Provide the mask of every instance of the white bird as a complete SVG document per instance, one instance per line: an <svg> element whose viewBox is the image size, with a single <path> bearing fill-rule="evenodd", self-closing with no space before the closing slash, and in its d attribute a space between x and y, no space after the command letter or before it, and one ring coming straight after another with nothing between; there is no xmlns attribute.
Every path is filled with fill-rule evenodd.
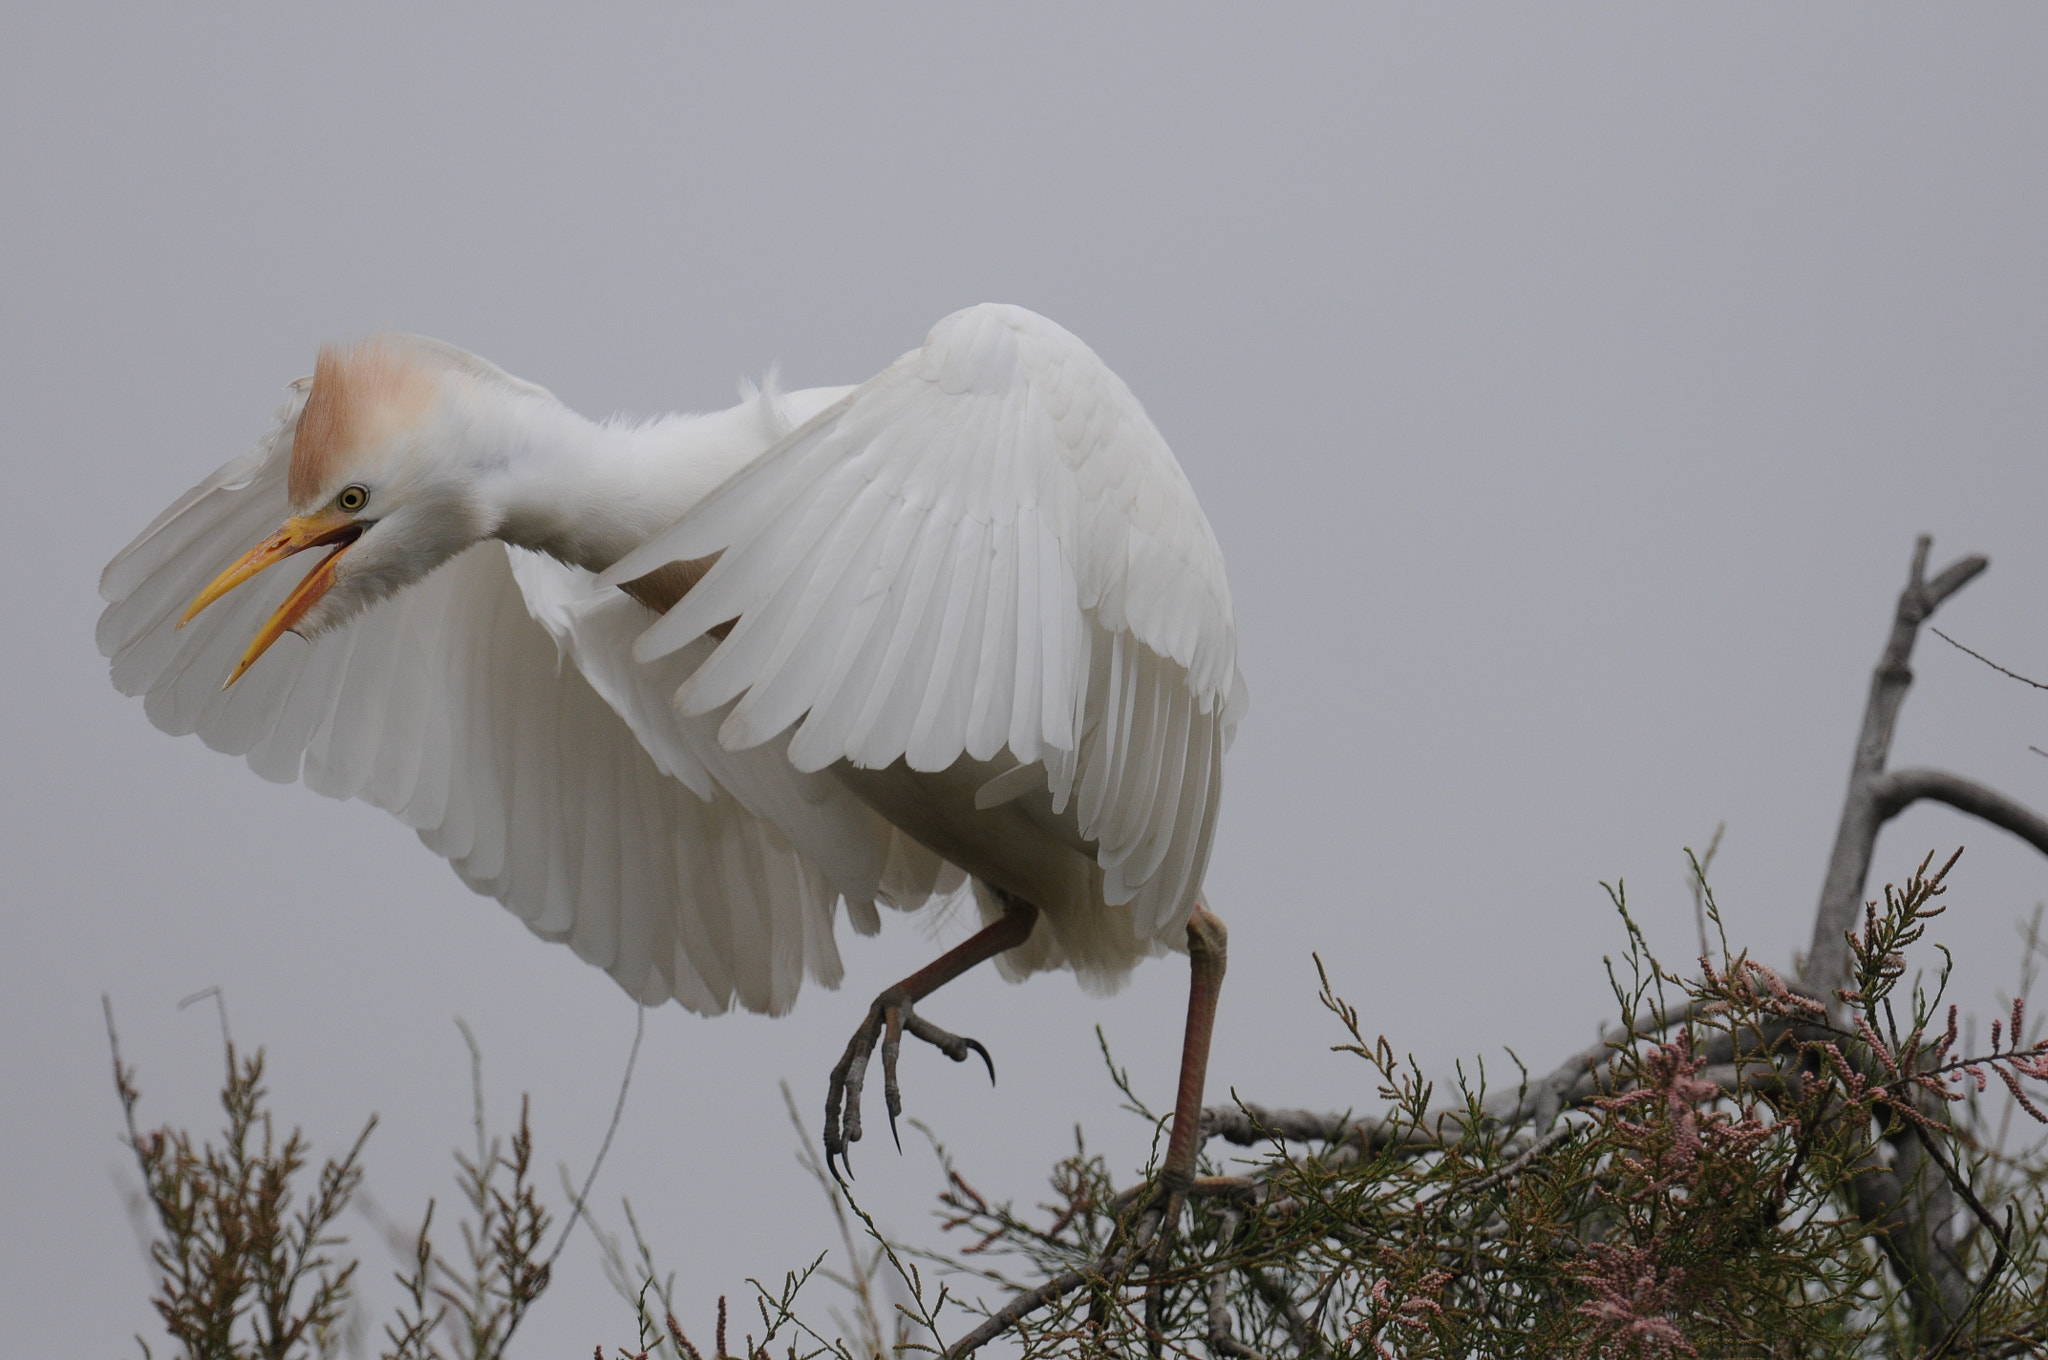
<svg viewBox="0 0 2048 1360"><path fill-rule="evenodd" d="M983 304L941 320L922 345L858 388L744 391L733 409L639 423L585 420L547 393L447 344L398 334L321 352L266 441L177 500L105 568L98 639L120 691L141 696L153 724L246 759L261 776L384 807L543 938L565 942L643 1003L785 1012L805 975L837 985L836 905L862 935L879 929L878 904L908 911L972 891L985 930L880 997L833 1074L825 1142L834 1156L859 1135L859 1088L873 1044L882 1039L893 1123L896 1047L904 1029L960 1058L980 1047L917 1018L911 1003L991 955L1010 978L1061 966L1106 989L1146 955L1185 945L1216 823L1223 752L1244 705L1231 601L1219 548L1182 469L1128 388L1077 338L1031 311ZM316 546L330 550L307 570L267 569Z"/></svg>

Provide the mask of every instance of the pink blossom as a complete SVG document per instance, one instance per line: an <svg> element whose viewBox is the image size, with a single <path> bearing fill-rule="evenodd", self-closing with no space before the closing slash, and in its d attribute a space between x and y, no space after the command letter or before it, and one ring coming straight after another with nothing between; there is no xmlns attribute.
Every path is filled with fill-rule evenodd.
<svg viewBox="0 0 2048 1360"><path fill-rule="evenodd" d="M1653 1247L1626 1247L1596 1243L1589 1247L1587 1264L1575 1277L1590 1289L1592 1296L1575 1310L1598 1323L1597 1332L1580 1351L1580 1355L1698 1356L1697 1351L1671 1315L1677 1308L1684 1271L1672 1267L1660 1272Z"/></svg>

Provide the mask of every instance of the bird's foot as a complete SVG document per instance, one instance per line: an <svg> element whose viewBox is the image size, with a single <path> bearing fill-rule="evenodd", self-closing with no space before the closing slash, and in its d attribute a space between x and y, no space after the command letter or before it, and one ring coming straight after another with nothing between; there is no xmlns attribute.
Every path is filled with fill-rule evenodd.
<svg viewBox="0 0 2048 1360"><path fill-rule="evenodd" d="M843 1164L850 1175L849 1146L862 1138L860 1103L866 1072L878 1040L881 1048L885 1098L892 1134L901 1150L896 1124L902 1108L897 1069L902 1037L906 1033L935 1047L955 1062L964 1062L971 1051L986 1064L992 1085L995 1079L992 1060L986 1048L976 1040L953 1034L916 1015L909 995L901 986L890 988L878 996L830 1075L824 1136L827 1167L837 1179Z"/></svg>

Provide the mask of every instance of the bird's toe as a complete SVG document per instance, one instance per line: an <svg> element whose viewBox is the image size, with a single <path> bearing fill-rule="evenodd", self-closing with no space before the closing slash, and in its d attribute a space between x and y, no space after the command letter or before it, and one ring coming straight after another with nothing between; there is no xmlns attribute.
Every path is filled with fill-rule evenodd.
<svg viewBox="0 0 2048 1360"><path fill-rule="evenodd" d="M885 1106L893 1139L901 1152L898 1123L903 1107L898 1071L903 1035L909 1035L936 1048L957 1063L965 1061L970 1053L981 1057L993 1085L995 1078L992 1056L980 1041L951 1033L916 1014L911 999L898 987L879 995L830 1074L824 1140L828 1168L838 1178L842 1169L851 1177L848 1149L862 1137L860 1102L869 1063L879 1046L884 1086Z"/></svg>

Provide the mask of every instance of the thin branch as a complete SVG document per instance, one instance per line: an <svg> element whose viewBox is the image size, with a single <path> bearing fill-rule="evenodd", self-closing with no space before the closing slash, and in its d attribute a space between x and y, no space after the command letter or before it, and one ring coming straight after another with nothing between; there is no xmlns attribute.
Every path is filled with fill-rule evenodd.
<svg viewBox="0 0 2048 1360"><path fill-rule="evenodd" d="M1221 1137L1237 1146L1254 1146L1276 1138L1291 1142L1323 1142L1340 1143L1360 1139L1371 1142L1380 1122L1375 1120L1353 1120L1349 1114L1325 1114L1299 1109L1271 1109L1254 1104L1209 1107L1204 1110L1201 1127L1203 1138Z"/></svg>
<svg viewBox="0 0 2048 1360"><path fill-rule="evenodd" d="M541 1267L549 1271L564 1249L576 1223L584 1216L588 1197L620 1125L644 1033L646 1010L645 1006L636 1006L636 1029L607 1129L580 1190L573 1201L572 1209L554 1249Z"/></svg>
<svg viewBox="0 0 2048 1360"><path fill-rule="evenodd" d="M2006 1223L2002 1226L1995 1221L1959 1171L1940 1150L1935 1139L1916 1127L1915 1134L1924 1150L1932 1157L1950 1185L1958 1192L1979 1222L1991 1235L1995 1244L1994 1257L1966 1304L1947 1329L1941 1341L1929 1354L1928 1360L1940 1360L1951 1352L1960 1339L1965 1325L1977 1313L2009 1262L2010 1234L2013 1209L2008 1203Z"/></svg>
<svg viewBox="0 0 2048 1360"><path fill-rule="evenodd" d="M1469 1199L1508 1181L1525 1170L1538 1159L1580 1131L1576 1125L1561 1125L1537 1140L1518 1156L1496 1170L1465 1186L1457 1187L1459 1193ZM1418 1210L1449 1193L1448 1188L1439 1194L1417 1201Z"/></svg>
<svg viewBox="0 0 2048 1360"><path fill-rule="evenodd" d="M1725 821L1718 824L1704 854L1694 857L1688 847L1689 872L1686 882L1693 903L1700 953L1703 958L1711 953L1707 930L1709 895L1707 885L1707 876L1722 841L1726 828Z"/></svg>
<svg viewBox="0 0 2048 1360"><path fill-rule="evenodd" d="M1925 1151L1931 1156L1950 1184L1959 1194L1976 1219L2001 1245L2009 1246L2009 1226L2001 1227L1975 1193L1968 1181L1938 1145L1939 1140L1929 1136L1926 1130L1914 1126L1914 1133Z"/></svg>
<svg viewBox="0 0 2048 1360"><path fill-rule="evenodd" d="M1306 1357L1324 1354L1326 1349L1314 1327L1302 1314L1297 1303L1269 1273L1255 1266L1246 1266L1243 1272L1263 1301L1274 1310L1300 1355Z"/></svg>
<svg viewBox="0 0 2048 1360"><path fill-rule="evenodd" d="M1115 1242L1087 1267L1066 1272L1017 1297L947 1349L943 1360L960 1360L1009 1329L1026 1316L1077 1289L1121 1277L1133 1259L1149 1245L1157 1231L1161 1215L1157 1207L1142 1214L1134 1232L1122 1243Z"/></svg>
<svg viewBox="0 0 2048 1360"><path fill-rule="evenodd" d="M2007 677L2020 681L2037 689L2048 690L2048 684L2009 669L1988 657L1962 644L1938 628L1929 630L1952 646Z"/></svg>

